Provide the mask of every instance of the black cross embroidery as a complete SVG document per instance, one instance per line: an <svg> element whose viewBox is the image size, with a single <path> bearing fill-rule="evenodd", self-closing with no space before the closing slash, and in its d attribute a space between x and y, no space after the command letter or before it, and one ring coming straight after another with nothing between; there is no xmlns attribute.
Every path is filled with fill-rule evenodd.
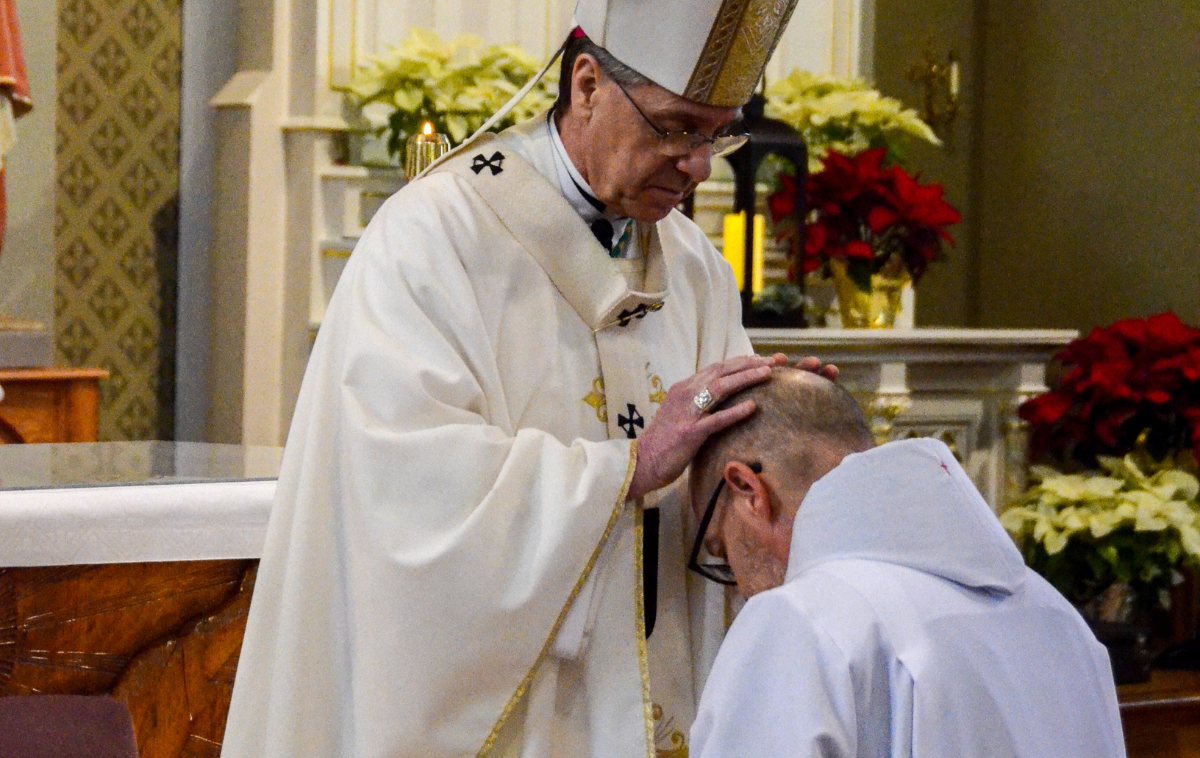
<svg viewBox="0 0 1200 758"><path fill-rule="evenodd" d="M633 320L644 318L648 313L660 310L664 306L661 302L648 305L643 303L636 306L633 310L625 309L618 314L617 321L621 327L627 327Z"/></svg>
<svg viewBox="0 0 1200 758"><path fill-rule="evenodd" d="M642 429L645 425L644 419L639 413L634 404L627 404L628 416L622 414L618 415L618 426L625 431L629 439L637 439L637 429Z"/></svg>
<svg viewBox="0 0 1200 758"><path fill-rule="evenodd" d="M490 169L493 176L497 175L503 171L502 165L505 157L501 152L497 151L490 158L486 158L481 154L474 156L472 164L470 168L478 175L486 168Z"/></svg>

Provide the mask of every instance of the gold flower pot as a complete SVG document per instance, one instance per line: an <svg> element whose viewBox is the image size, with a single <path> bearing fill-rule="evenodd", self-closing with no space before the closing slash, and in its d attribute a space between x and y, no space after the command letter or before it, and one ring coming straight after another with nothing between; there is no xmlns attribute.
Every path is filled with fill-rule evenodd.
<svg viewBox="0 0 1200 758"><path fill-rule="evenodd" d="M897 257L892 257L879 272L871 276L871 291L867 292L859 288L848 274L846 263L840 259L830 259L829 265L841 315L842 327L847 328L869 328L876 329L893 328L901 307L901 297L904 287L911 282L911 277Z"/></svg>

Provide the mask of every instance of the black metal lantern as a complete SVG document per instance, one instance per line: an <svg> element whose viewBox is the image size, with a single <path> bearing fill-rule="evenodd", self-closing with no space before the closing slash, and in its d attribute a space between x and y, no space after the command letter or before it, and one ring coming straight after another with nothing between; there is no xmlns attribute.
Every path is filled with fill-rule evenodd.
<svg viewBox="0 0 1200 758"><path fill-rule="evenodd" d="M795 166L797 188L794 211L797 231L792 252L793 260L799 262L804 240L804 222L806 213L805 194L808 154L806 143L794 129L784 122L766 117L764 113L765 100L761 94L755 94L743 109L744 119L750 136L746 144L726 158L730 163L735 173L734 213L745 212L744 274L742 291L743 321L750 326L755 326L752 308L754 263L753 247L756 198L755 176L760 165L767 156L773 154L788 160ZM808 327L802 306L795 326ZM802 272L797 272L797 283L803 296L804 284Z"/></svg>

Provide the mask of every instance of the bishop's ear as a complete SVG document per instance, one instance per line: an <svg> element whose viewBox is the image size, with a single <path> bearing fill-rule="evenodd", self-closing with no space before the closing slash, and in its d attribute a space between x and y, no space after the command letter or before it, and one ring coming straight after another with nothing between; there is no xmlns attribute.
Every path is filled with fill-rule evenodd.
<svg viewBox="0 0 1200 758"><path fill-rule="evenodd" d="M771 502L769 493L761 475L761 464L748 464L737 461L730 461L725 465L724 474L726 485L730 490L733 510L742 510L740 514L753 520L764 519L769 522L771 518Z"/></svg>
<svg viewBox="0 0 1200 758"><path fill-rule="evenodd" d="M586 54L580 54L575 61L572 72L572 86L571 90L572 108L580 117L589 117L595 105L594 101L597 90L602 79L600 65L593 56Z"/></svg>

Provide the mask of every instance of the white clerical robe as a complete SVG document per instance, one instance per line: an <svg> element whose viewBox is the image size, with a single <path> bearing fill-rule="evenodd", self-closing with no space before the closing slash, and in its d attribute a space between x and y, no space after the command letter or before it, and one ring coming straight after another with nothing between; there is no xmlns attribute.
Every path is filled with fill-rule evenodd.
<svg viewBox="0 0 1200 758"><path fill-rule="evenodd" d="M683 493L673 486L643 505L661 508L657 627L648 643L643 635L641 505L625 500L640 434L672 384L721 359L750 352L731 271L696 226L677 212L655 225L637 223L638 265L610 258L547 177L555 170L544 120L498 137L483 135L388 200L367 227L338 284L313 350L292 424L236 679L222 755L231 758L522 756L654 757L655 744L682 747L701 678L725 628L721 597L685 576Z"/></svg>
<svg viewBox="0 0 1200 758"><path fill-rule="evenodd" d="M851 456L812 487L796 515L786 583L751 598L732 625L708 680L692 732L692 758L850 757L935 758L1117 758L1125 755L1116 695L1107 654L1074 608L1044 580L1024 566L1021 556L947 448L934 440L908 440Z"/></svg>

